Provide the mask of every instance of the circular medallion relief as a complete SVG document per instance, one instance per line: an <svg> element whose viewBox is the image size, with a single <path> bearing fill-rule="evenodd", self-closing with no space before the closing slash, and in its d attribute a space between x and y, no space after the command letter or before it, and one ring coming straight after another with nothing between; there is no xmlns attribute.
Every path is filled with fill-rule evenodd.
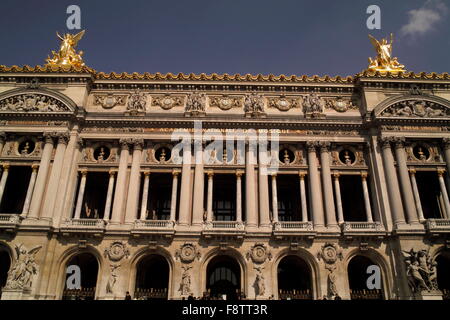
<svg viewBox="0 0 450 320"><path fill-rule="evenodd" d="M176 251L176 256L180 258L180 260L184 263L189 263L193 261L194 261L194 259L200 255L196 248L193 244L188 243L183 245L182 245L180 249Z"/></svg>

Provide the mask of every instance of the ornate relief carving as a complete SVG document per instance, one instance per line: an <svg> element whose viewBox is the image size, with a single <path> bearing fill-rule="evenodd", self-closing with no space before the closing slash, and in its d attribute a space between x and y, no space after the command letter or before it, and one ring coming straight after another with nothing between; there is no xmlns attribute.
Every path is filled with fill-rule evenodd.
<svg viewBox="0 0 450 320"><path fill-rule="evenodd" d="M349 110L355 110L359 108L353 103L352 99L348 99L341 97L337 97L335 98L326 98L324 99L325 103L325 108L329 109L333 109L338 112L345 112Z"/></svg>
<svg viewBox="0 0 450 320"><path fill-rule="evenodd" d="M116 106L124 106L125 104L126 95L121 95L108 94L104 95L94 95L94 105L100 105L104 108L106 109L110 109Z"/></svg>
<svg viewBox="0 0 450 320"><path fill-rule="evenodd" d="M263 275L262 270L265 268L262 266L254 267L255 271L256 269L256 276L254 285L256 296L264 296L265 292L265 279Z"/></svg>
<svg viewBox="0 0 450 320"><path fill-rule="evenodd" d="M117 146L114 146L110 143L102 143L100 142L96 143L86 142L87 147L83 149L83 162L104 163L115 163L118 158L117 150Z"/></svg>
<svg viewBox="0 0 450 320"><path fill-rule="evenodd" d="M437 262L432 259L427 250L420 250L415 252L413 248L409 251L403 251L405 258L406 272L408 280L408 284L410 288L413 293L419 293L423 290L438 290L437 277Z"/></svg>
<svg viewBox="0 0 450 320"><path fill-rule="evenodd" d="M140 89L137 89L129 95L128 99L127 110L131 114L141 113L146 111L147 95L139 90Z"/></svg>
<svg viewBox="0 0 450 320"><path fill-rule="evenodd" d="M184 98L185 97L168 94L167 94L163 96L154 96L152 100L152 106L156 106L160 107L165 110L168 110L174 107L182 106L184 103Z"/></svg>
<svg viewBox="0 0 450 320"><path fill-rule="evenodd" d="M189 116L192 115L201 115L205 113L206 105L206 97L204 93L194 92L192 92L192 93L188 95L186 103L185 111L185 115Z"/></svg>
<svg viewBox="0 0 450 320"><path fill-rule="evenodd" d="M52 97L41 94L32 93L28 94L22 94L6 98L0 101L0 111L30 112L70 112L71 110L64 104L60 101Z"/></svg>
<svg viewBox="0 0 450 320"><path fill-rule="evenodd" d="M241 99L238 97L234 97L226 95L222 95L224 96L213 96L209 97L210 101L210 106L213 107L217 107L223 110L229 110L233 108L236 108L241 107L242 103Z"/></svg>
<svg viewBox="0 0 450 320"><path fill-rule="evenodd" d="M130 254L129 250L127 247L125 242L119 241L114 241L110 246L110 247L105 249L104 253L105 257L109 258L110 261L114 262L118 262L124 258L128 258Z"/></svg>
<svg viewBox="0 0 450 320"><path fill-rule="evenodd" d="M244 99L244 111L247 117L248 116L252 116L256 117L259 116L263 116L265 115L264 108L264 99L262 95L255 93L250 93L252 94L247 94Z"/></svg>
<svg viewBox="0 0 450 320"><path fill-rule="evenodd" d="M381 116L386 117L446 117L450 116L450 109L442 105L432 102L425 100L406 100L394 104L388 107L381 112Z"/></svg>
<svg viewBox="0 0 450 320"><path fill-rule="evenodd" d="M189 271L192 267L190 266L182 266L183 272L179 290L183 296L190 295L192 291L191 290L191 277Z"/></svg>
<svg viewBox="0 0 450 320"><path fill-rule="evenodd" d="M23 244L18 245L15 245L16 259L12 267L8 273L7 282L5 287L8 289L30 289L32 285L33 277L37 274L38 270L38 266L35 260L35 256L42 246L38 246L28 251Z"/></svg>
<svg viewBox="0 0 450 320"><path fill-rule="evenodd" d="M315 93L312 93L307 96L303 98L303 109L305 116L306 117L310 117L315 118L320 117L324 117L324 100L321 98Z"/></svg>
<svg viewBox="0 0 450 320"><path fill-rule="evenodd" d="M281 111L287 111L293 108L299 108L300 106L299 99L297 98L291 98L283 96L282 96L278 98L268 98L268 104L269 108L275 108Z"/></svg>
<svg viewBox="0 0 450 320"><path fill-rule="evenodd" d="M247 258L248 260L252 259L253 263L260 264L264 263L267 259L270 260L272 259L272 255L265 245L260 243L256 243L247 253Z"/></svg>
<svg viewBox="0 0 450 320"><path fill-rule="evenodd" d="M183 263L189 263L193 262L196 258L200 259L201 255L197 248L194 244L190 243L186 243L181 246L179 250L176 250L175 257L175 258L179 258Z"/></svg>
<svg viewBox="0 0 450 320"><path fill-rule="evenodd" d="M325 267L328 271L327 281L328 287L328 297L331 298L338 296L336 285L336 281L337 277L334 271L337 269L336 263L338 259L342 260L343 257L342 252L337 246L336 244L326 243L321 249L317 256L318 260L324 259Z"/></svg>

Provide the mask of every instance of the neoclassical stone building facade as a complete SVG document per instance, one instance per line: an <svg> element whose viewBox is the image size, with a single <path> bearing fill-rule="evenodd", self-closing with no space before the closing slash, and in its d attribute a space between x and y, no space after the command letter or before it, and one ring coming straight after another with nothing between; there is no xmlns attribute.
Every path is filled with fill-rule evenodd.
<svg viewBox="0 0 450 320"><path fill-rule="evenodd" d="M101 299L123 299L127 291L135 298L181 299L190 295L199 296L256 299L316 299L340 297L344 299L377 299L448 298L450 286L450 178L450 78L448 74L403 73L393 74L364 72L348 78L243 75L104 74L85 67L0 67L0 285L3 299L71 299L78 297ZM211 153L214 161L199 161L213 141L226 146L228 142L213 138L207 129L217 129L216 136L241 130L224 151ZM265 155L264 143L278 148L275 155L278 170L270 172L260 160ZM368 268L379 267L381 278L379 287L367 288ZM183 140L184 150L177 155L174 148L183 136L179 129L184 129L187 136L200 135L200 142ZM75 273L81 276L79 286L70 287ZM260 142L255 149L249 136L257 137ZM264 138L276 133L277 141ZM201 124L202 130L194 130L194 123Z"/></svg>

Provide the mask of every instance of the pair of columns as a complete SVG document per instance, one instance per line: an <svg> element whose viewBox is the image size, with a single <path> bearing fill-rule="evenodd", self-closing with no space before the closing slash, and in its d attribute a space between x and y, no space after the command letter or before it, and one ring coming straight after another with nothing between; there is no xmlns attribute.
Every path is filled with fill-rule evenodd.
<svg viewBox="0 0 450 320"><path fill-rule="evenodd" d="M180 172L177 170L172 170L172 186L171 199L170 212L170 216L169 221L175 221L176 217L177 196L178 184L178 176ZM139 220L146 220L148 201L149 186L150 178L150 171L146 171L143 173L144 177L144 182L142 194L142 198L140 214Z"/></svg>
<svg viewBox="0 0 450 320"><path fill-rule="evenodd" d="M343 211L341 196L340 183L339 179L341 174L335 171L333 174L335 194L336 196L336 202L338 218L338 223L341 224L345 222L344 218ZM370 196L368 191L367 176L368 176L367 172L361 172L361 180L363 189L364 205L365 203L366 221L369 222L373 222L373 218L370 201Z"/></svg>
<svg viewBox="0 0 450 320"><path fill-rule="evenodd" d="M242 222L242 176L243 172L237 169L236 174L236 222ZM206 218L207 222L213 221L213 212L212 208L213 198L213 178L214 174L213 171L208 171L207 174L208 178L207 201L207 216Z"/></svg>
<svg viewBox="0 0 450 320"><path fill-rule="evenodd" d="M305 177L306 173L301 171L299 174L300 191L301 209L302 222L308 222L307 207L306 197L305 182ZM279 221L278 211L278 207L277 184L277 177L276 173L271 175L272 195L272 213L273 215L272 219L275 224Z"/></svg>

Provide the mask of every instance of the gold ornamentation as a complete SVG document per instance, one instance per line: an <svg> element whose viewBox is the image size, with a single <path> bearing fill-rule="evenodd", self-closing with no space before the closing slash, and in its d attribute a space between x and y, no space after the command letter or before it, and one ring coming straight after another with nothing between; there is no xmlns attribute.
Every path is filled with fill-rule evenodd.
<svg viewBox="0 0 450 320"><path fill-rule="evenodd" d="M77 68L85 67L82 57L83 53L81 50L77 53L75 49L78 43L81 39L85 33L85 29L77 34L66 34L62 38L57 31L57 37L62 41L58 52L52 51L53 58L48 57L46 60L47 65L54 66L73 66Z"/></svg>
<svg viewBox="0 0 450 320"><path fill-rule="evenodd" d="M369 38L375 49L377 53L376 59L369 58L369 62L368 71L377 71L385 73L387 72L396 73L405 71L405 66L399 63L396 57L392 57L393 34L391 32L390 39L390 44L386 38L381 39L381 42L380 42L369 34Z"/></svg>

